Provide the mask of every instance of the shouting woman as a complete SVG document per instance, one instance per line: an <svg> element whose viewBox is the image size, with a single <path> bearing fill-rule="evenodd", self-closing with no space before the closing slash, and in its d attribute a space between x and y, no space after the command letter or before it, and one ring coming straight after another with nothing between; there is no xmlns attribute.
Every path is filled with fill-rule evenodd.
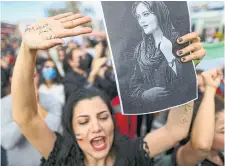
<svg viewBox="0 0 225 166"><path fill-rule="evenodd" d="M16 62L13 77L12 86L13 108L13 119L20 127L25 136L37 150L41 153L43 157L41 165L44 166L91 166L114 166L135 166L152 165L152 158L157 155L169 149L174 146L187 135L191 121L193 106L193 102L180 107L174 108L170 111L166 125L159 129L140 138L132 139L125 136L120 136L117 132L117 128L114 122L114 117L110 103L102 94L93 90L80 90L74 94L71 94L66 103L62 118L63 131L62 135L53 132L48 128L43 120L38 116L37 102L33 80L36 55L38 49L48 49L64 42L61 38L71 36L75 36L91 32L91 28L77 27L83 24L90 22L91 19L81 14L66 13L43 19L30 25L24 34L19 55ZM188 34L182 37L184 42L188 42L197 38L195 34ZM201 59L205 54L199 54ZM193 58L189 57L190 61Z"/></svg>

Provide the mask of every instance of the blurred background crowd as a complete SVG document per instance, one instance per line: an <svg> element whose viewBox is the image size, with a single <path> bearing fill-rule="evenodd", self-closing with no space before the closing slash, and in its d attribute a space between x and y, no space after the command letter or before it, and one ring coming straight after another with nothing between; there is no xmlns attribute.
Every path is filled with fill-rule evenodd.
<svg viewBox="0 0 225 166"><path fill-rule="evenodd" d="M13 67L18 54L21 42L21 37L25 27L35 20L43 17L52 16L64 12L71 11L75 13L79 12L92 17L93 21L87 25L93 28L93 33L81 36L66 38L64 44L48 50L42 50L38 51L36 63L36 86L39 96L39 103L48 111L51 118L60 119L61 114L66 100L70 93L81 87L93 87L101 90L107 94L111 98L114 111L116 115L117 124L120 128L120 132L126 134L132 138L143 135L164 125L167 119L168 111L142 116L125 116L120 113L119 101L111 58L104 25L102 18L103 17L100 2L77 2L73 1L69 2L1 2L2 9L1 28L1 125L2 132L1 137L2 161L3 166L7 163L12 166L16 165L14 161L19 155L28 158L33 155L28 149L22 153L16 148L21 145L20 141L21 137L16 138L16 130L14 126L7 125L13 121L5 111L11 113L12 104L11 102L10 89ZM201 88L204 83L200 74L202 71L223 65L224 51L224 6L223 2L193 2L189 3L193 31L198 31L204 44L207 53L205 57L197 68L197 72L199 84L199 97L205 92ZM224 109L224 82L221 80L221 84L217 91L216 101L217 109ZM56 122L51 128L56 131L61 131L60 124ZM35 166L35 162L27 165ZM172 153L173 149L166 153ZM159 158L166 154L162 154Z"/></svg>

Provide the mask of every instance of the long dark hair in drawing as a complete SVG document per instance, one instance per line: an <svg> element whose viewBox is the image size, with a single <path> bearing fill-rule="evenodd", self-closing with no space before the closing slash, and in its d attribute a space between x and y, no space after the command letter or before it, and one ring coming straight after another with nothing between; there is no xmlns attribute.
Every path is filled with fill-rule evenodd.
<svg viewBox="0 0 225 166"><path fill-rule="evenodd" d="M174 82L177 78L177 67L181 64L178 60L175 55L176 45L176 40L179 36L174 27L172 23L169 11L167 7L163 2L159 1L139 1L133 3L132 10L133 16L136 18L142 30L142 35L143 39L137 46L134 52L134 57L137 63L135 65L134 73L131 80L130 87L132 91L131 96L137 99L143 98L143 94L146 93L159 96L167 96L159 92L153 87L160 87L162 92L166 89L170 89L176 86Z"/></svg>
<svg viewBox="0 0 225 166"><path fill-rule="evenodd" d="M132 9L133 16L137 19L136 10L137 6L141 3L143 3L149 10L152 13L157 17L158 24L163 33L164 36L172 42L170 43L174 43L178 37L178 33L176 32L174 27L172 23L172 22L168 8L164 3L165 2L159 1L138 1L133 4ZM143 31L142 33L144 41L148 35L146 35Z"/></svg>

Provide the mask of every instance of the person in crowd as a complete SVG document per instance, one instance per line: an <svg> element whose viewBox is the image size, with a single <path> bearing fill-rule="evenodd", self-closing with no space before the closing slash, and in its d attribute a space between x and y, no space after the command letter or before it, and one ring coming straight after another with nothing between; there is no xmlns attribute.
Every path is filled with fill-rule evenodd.
<svg viewBox="0 0 225 166"><path fill-rule="evenodd" d="M78 45L72 40L71 40L67 43L67 46L66 50L65 50L67 54L70 52L71 52L71 50L78 47Z"/></svg>
<svg viewBox="0 0 225 166"><path fill-rule="evenodd" d="M85 51L89 53L91 55L95 57L96 55L96 51L95 53L96 49L95 48L98 43L99 45L99 41L94 37L85 37L84 39L84 43Z"/></svg>
<svg viewBox="0 0 225 166"><path fill-rule="evenodd" d="M58 70L61 77L64 77L65 75L64 66L63 68L64 63L63 65L65 57L65 51L63 49L59 49L57 50L58 52L58 60L56 62L56 66Z"/></svg>
<svg viewBox="0 0 225 166"><path fill-rule="evenodd" d="M8 64L4 59L2 55L1 56L1 98L7 95L8 83L9 85L8 81L9 77L9 73L7 69L8 69Z"/></svg>
<svg viewBox="0 0 225 166"><path fill-rule="evenodd" d="M10 76L10 72L12 68L12 63L11 65L10 60L11 56L4 51L2 51L1 54L1 98L9 94L10 92L9 80Z"/></svg>
<svg viewBox="0 0 225 166"><path fill-rule="evenodd" d="M68 62L71 68L70 72L68 72L63 80L63 82L65 89L66 98L74 91L75 91L80 88L96 88L103 91L107 94L112 98L116 95L117 95L117 91L115 81L114 82L109 79L113 76L112 70L108 70L107 61L108 58L104 57L98 57L96 56L93 60L91 56L91 55L87 53L81 48L75 48L71 50L71 52L68 57Z"/></svg>
<svg viewBox="0 0 225 166"><path fill-rule="evenodd" d="M40 163L41 155L24 136L20 129L20 126L13 121L12 112L12 95L10 94L1 99L1 145L6 151L7 161L9 166L38 166ZM42 93L38 93L37 88L38 90L39 77L40 77L38 73L35 73L34 78L36 97L38 108L38 114L48 127L52 131L56 131L62 133L61 119L62 109L60 104L53 96L44 94ZM12 78L12 71L11 69L10 82Z"/></svg>
<svg viewBox="0 0 225 166"><path fill-rule="evenodd" d="M198 90L199 94L204 93L205 89L204 80L201 74L203 73L201 72L205 72L203 70L199 69L196 70L196 71L198 83Z"/></svg>
<svg viewBox="0 0 225 166"><path fill-rule="evenodd" d="M25 136L42 155L44 157L41 165L53 165L57 166L64 165L96 165L101 166L105 165L109 166L116 165L131 166L152 165L152 158L177 144L181 140L187 136L191 120L193 108L193 102L174 108L170 112L166 125L159 129L140 138L134 139L117 135L116 128L113 118L112 108L107 99L101 92L94 89L84 89L80 88L69 96L62 117L63 131L62 135L52 132L38 114L37 101L35 95L35 89L33 85L33 78L36 53L38 49L48 49L64 42L61 38L83 34L91 32L91 28L84 27L74 28L91 21L91 18L80 14L65 13L56 16L43 19L30 25L25 32L19 55L16 62L15 67L12 85L13 109L12 115L14 120L20 127ZM198 38L191 33L182 37L183 42L189 42ZM44 26L48 26L48 30L42 33L34 30L36 26ZM202 58L205 54L199 54L198 58Z"/></svg>
<svg viewBox="0 0 225 166"><path fill-rule="evenodd" d="M105 63L106 59L102 59L98 61L98 62L92 65L92 64L92 62L90 58L83 49L79 48L75 48L73 49L72 49L68 57L68 62L71 68L71 70L67 73L66 74L63 80L63 82L65 90L66 98L74 91L75 91L80 88L84 88L82 87L88 88L92 87L94 83L98 72L101 66ZM90 69L91 65L93 66L92 67L90 73L88 70Z"/></svg>
<svg viewBox="0 0 225 166"><path fill-rule="evenodd" d="M212 41L215 43L217 43L224 40L222 39L224 38L223 35L224 34L220 31L218 27L215 29L215 32L213 36L214 40Z"/></svg>
<svg viewBox="0 0 225 166"><path fill-rule="evenodd" d="M200 74L203 78L204 84L204 92L203 97L201 103L195 103L197 109L194 113L194 116L191 124L190 133L186 140L178 146L176 148L172 155L169 155L165 157L156 164L156 166L162 166L166 165L171 166L195 166L199 165L206 166L220 166L224 165L224 155L221 153L224 152L224 104L219 101L215 99L216 90L219 84L222 77L222 73L221 69L213 69Z"/></svg>
<svg viewBox="0 0 225 166"><path fill-rule="evenodd" d="M224 165L224 157L221 152L224 152L224 105L220 108L215 111L216 105L215 101L215 97L216 91L222 78L222 69L213 69L202 73L201 75L204 81L204 95L196 116L194 121L189 142L182 146L178 148L175 153L175 161L177 165L181 165L194 166L199 164L203 165L216 166L220 166Z"/></svg>
<svg viewBox="0 0 225 166"><path fill-rule="evenodd" d="M20 44L19 46L19 40L15 38L13 39L12 40L11 44L12 42L11 46L12 44L12 49L14 50L14 54L16 58L19 52L19 48Z"/></svg>
<svg viewBox="0 0 225 166"><path fill-rule="evenodd" d="M96 53L93 59L93 64L100 60L101 58L105 57L106 59L106 61L104 65L100 68L96 78L95 85L97 87L107 93L107 95L111 98L109 99L114 99L118 94L116 84L115 76L112 65L112 61L111 59L109 50L108 45L106 40L101 40L95 47L95 53Z"/></svg>
<svg viewBox="0 0 225 166"><path fill-rule="evenodd" d="M49 94L55 98L62 106L64 106L65 100L64 87L61 83L61 76L60 76L55 64L52 59L49 59L45 61L43 65L42 70L43 84L42 82L39 88L39 91L40 93Z"/></svg>
<svg viewBox="0 0 225 166"><path fill-rule="evenodd" d="M145 134L150 132L152 127L152 123L154 119L154 114L148 114L146 115L137 115L137 135L139 138L142 134L142 128L143 124L146 126L146 130L144 132L144 136ZM146 122L147 123L142 123L144 122L142 121ZM145 120L142 118L146 118Z"/></svg>
<svg viewBox="0 0 225 166"><path fill-rule="evenodd" d="M1 146L1 166L8 166L7 158L6 154L6 150Z"/></svg>

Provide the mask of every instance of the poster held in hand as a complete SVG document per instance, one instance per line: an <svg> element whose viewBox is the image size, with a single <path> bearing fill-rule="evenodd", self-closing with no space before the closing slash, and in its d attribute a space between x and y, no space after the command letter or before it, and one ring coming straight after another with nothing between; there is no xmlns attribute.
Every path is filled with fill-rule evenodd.
<svg viewBox="0 0 225 166"><path fill-rule="evenodd" d="M189 10L187 2L146 1L140 2L130 1L116 2L104 1L102 4L109 42L110 43L113 62L116 75L117 85L121 102L122 114L132 115L152 113L170 109L170 108L182 105L197 98L197 88L195 68L192 62L182 63L177 56L177 51L187 46L189 44L177 45L177 39L186 34L190 33L190 25Z"/></svg>

